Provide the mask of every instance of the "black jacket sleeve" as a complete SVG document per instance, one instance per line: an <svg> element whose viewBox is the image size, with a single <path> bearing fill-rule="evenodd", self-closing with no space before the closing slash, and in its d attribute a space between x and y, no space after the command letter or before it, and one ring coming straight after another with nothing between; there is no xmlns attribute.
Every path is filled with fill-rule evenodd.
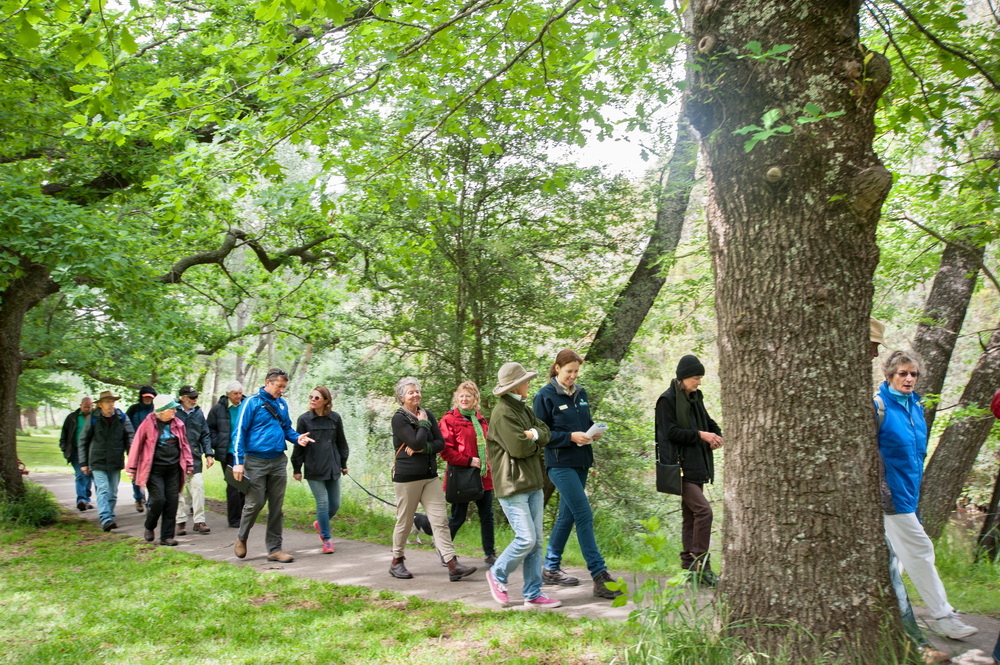
<svg viewBox="0 0 1000 665"><path fill-rule="evenodd" d="M293 474L302 474L302 466L305 459L307 447L303 446L295 445L291 456L291 461L293 468ZM310 431L310 424L306 419L307 413L299 416L296 423L296 431L301 434Z"/></svg>
<svg viewBox="0 0 1000 665"><path fill-rule="evenodd" d="M347 468L347 463L349 452L349 448L344 431L342 419L339 414L333 413L336 430L336 435L335 444L339 451L341 464L341 468Z"/></svg>
<svg viewBox="0 0 1000 665"><path fill-rule="evenodd" d="M676 420L676 395L668 391L662 394L657 402L655 410L655 422L656 442L663 444L670 443L681 446L691 446L699 444L701 438L697 429L684 429L678 426ZM710 421L713 426L715 421Z"/></svg>

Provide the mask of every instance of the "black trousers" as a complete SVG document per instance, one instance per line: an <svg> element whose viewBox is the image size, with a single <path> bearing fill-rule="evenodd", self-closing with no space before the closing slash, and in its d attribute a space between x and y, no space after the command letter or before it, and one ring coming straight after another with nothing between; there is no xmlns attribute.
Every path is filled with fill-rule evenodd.
<svg viewBox="0 0 1000 665"><path fill-rule="evenodd" d="M153 464L146 486L148 495L147 510L145 521L145 529L154 530L161 518L160 540L172 539L175 535L176 519L182 475L180 464L162 465Z"/></svg>
<svg viewBox="0 0 1000 665"><path fill-rule="evenodd" d="M227 516L229 526L235 528L239 527L244 505L247 497L226 482ZM228 452L224 457L223 463L220 467L224 474L227 465L232 466L235 461L235 456Z"/></svg>
<svg viewBox="0 0 1000 665"><path fill-rule="evenodd" d="M493 490L485 490L482 498L475 502L478 512L482 544L484 552L487 556L495 556L494 527L493 506L492 502ZM469 503L453 503L451 510L451 516L449 520L449 528L452 539L467 519Z"/></svg>

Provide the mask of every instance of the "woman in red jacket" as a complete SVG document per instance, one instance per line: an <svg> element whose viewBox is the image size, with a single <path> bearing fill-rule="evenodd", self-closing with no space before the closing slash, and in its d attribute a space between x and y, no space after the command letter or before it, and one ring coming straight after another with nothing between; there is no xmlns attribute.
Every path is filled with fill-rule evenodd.
<svg viewBox="0 0 1000 665"><path fill-rule="evenodd" d="M465 381L459 385L452 398L455 408L440 418L439 427L446 444L441 455L449 465L481 468L484 491L482 498L475 502L478 510L482 543L486 563L492 565L495 560L494 523L492 503L493 484L487 460L485 442L488 425L487 421L478 410L480 403L480 395L477 385L471 381ZM468 516L468 503L454 503L449 521L449 529L453 539Z"/></svg>

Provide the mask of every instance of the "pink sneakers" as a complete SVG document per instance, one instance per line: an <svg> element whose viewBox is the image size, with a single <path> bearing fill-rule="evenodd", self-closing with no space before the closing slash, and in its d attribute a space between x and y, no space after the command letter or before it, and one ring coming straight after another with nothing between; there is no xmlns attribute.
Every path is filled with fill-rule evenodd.
<svg viewBox="0 0 1000 665"><path fill-rule="evenodd" d="M509 600L506 586L495 579L491 570L487 570L486 577L492 597L497 602L502 606L507 607Z"/></svg>
<svg viewBox="0 0 1000 665"><path fill-rule="evenodd" d="M335 552L334 544L330 538L329 540L325 540L323 544L322 551L325 554L331 554Z"/></svg>
<svg viewBox="0 0 1000 665"><path fill-rule="evenodd" d="M561 601L556 599L550 598L544 594L540 594L539 596L533 599L524 601L524 606L527 607L541 609L553 609L561 606Z"/></svg>

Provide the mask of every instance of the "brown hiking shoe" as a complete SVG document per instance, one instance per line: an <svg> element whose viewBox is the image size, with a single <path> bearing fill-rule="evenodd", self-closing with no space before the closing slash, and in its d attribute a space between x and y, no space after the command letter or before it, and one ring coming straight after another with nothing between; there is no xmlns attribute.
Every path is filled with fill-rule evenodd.
<svg viewBox="0 0 1000 665"><path fill-rule="evenodd" d="M579 579L566 573L560 568L552 570L543 567L542 574L543 584L554 584L562 586L575 586L579 584Z"/></svg>
<svg viewBox="0 0 1000 665"><path fill-rule="evenodd" d="M477 570L477 568L473 566L465 566L458 561L457 557L453 557L447 564L449 571L449 575L450 581L458 581L465 577L469 576Z"/></svg>
<svg viewBox="0 0 1000 665"><path fill-rule="evenodd" d="M600 598L613 599L619 596L623 595L621 591L609 589L605 583L614 583L617 581L605 570L593 579L594 586L593 593L594 596Z"/></svg>
<svg viewBox="0 0 1000 665"><path fill-rule="evenodd" d="M186 526L186 521L184 522L177 522L176 525L175 535L182 536L187 535Z"/></svg>
<svg viewBox="0 0 1000 665"><path fill-rule="evenodd" d="M247 553L247 549L246 542L236 539L234 546L234 553L236 557L241 558L245 558Z"/></svg>
<svg viewBox="0 0 1000 665"><path fill-rule="evenodd" d="M294 556L291 555L279 550L279 551L266 555L268 561L283 563L290 563L294 561Z"/></svg>
<svg viewBox="0 0 1000 665"><path fill-rule="evenodd" d="M193 531L199 534L210 534L211 530L206 523L202 522L196 522L193 527Z"/></svg>
<svg viewBox="0 0 1000 665"><path fill-rule="evenodd" d="M400 557L398 558L393 558L391 564L389 571L390 575L399 579L412 579L413 575L407 570L404 564L405 557Z"/></svg>

